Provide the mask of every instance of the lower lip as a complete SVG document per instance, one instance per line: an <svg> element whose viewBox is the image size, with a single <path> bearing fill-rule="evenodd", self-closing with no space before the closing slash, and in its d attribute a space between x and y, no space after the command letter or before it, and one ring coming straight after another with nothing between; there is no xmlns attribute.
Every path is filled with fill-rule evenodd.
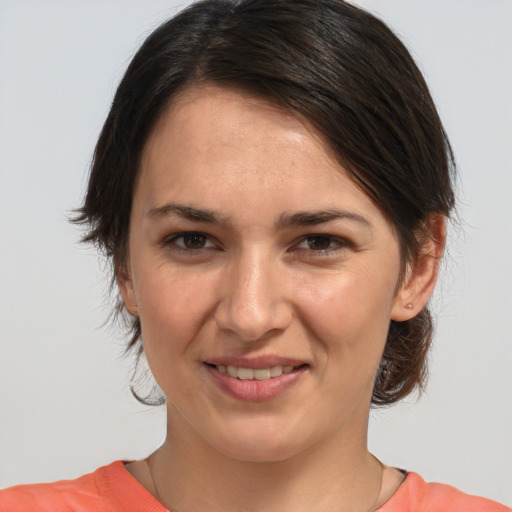
<svg viewBox="0 0 512 512"><path fill-rule="evenodd" d="M306 365L299 367L288 373L283 373L280 377L275 377L265 380L245 380L236 378L224 373L219 372L215 367L208 365L204 365L214 381L225 393L238 400L249 402L261 402L271 400L277 397L298 382L307 369Z"/></svg>

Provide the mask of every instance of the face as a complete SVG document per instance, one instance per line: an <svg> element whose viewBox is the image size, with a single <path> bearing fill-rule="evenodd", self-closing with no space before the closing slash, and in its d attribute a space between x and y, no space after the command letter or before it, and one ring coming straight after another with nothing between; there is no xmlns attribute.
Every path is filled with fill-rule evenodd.
<svg viewBox="0 0 512 512"><path fill-rule="evenodd" d="M157 125L144 150L132 208L126 276L118 280L129 312L140 317L144 346L150 368L167 398L170 434L242 460L281 460L316 446L337 446L345 439L364 438L373 383L391 319L403 309L403 296L395 291L400 270L399 247L392 227L382 213L348 176L310 126L262 101L228 90L210 87L187 90L171 104Z"/></svg>

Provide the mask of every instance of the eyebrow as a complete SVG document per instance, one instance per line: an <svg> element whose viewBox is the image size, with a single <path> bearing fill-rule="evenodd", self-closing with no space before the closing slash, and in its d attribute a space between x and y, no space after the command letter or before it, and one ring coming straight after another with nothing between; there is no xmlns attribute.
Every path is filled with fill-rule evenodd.
<svg viewBox="0 0 512 512"><path fill-rule="evenodd" d="M369 228L373 227L370 221L362 215L351 211L338 209L330 209L326 210L312 211L310 212L306 211L293 213L289 214L285 213L280 216L278 223L279 226L312 226L337 220L348 220L357 222Z"/></svg>
<svg viewBox="0 0 512 512"><path fill-rule="evenodd" d="M189 221L223 225L228 225L229 223L227 219L208 209L201 209L187 205L172 203L168 203L162 206L151 208L145 217L149 218L175 216Z"/></svg>
<svg viewBox="0 0 512 512"><path fill-rule="evenodd" d="M308 211L301 211L293 213L283 213L276 222L277 227L306 226L312 226L337 220L347 220L357 222L369 228L373 227L370 221L366 218L358 213L347 210L335 209L326 209L328 210ZM159 207L151 208L145 217L149 218L175 216L193 222L213 224L224 226L231 226L230 221L226 218L209 209L198 208L188 205L173 203L168 203Z"/></svg>

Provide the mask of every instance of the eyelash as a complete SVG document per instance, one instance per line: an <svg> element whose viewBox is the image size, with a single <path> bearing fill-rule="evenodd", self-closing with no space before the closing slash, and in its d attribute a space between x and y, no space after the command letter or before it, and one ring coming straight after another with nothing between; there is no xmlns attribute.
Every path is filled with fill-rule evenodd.
<svg viewBox="0 0 512 512"><path fill-rule="evenodd" d="M184 232L178 233L164 240L163 243L164 246L172 246L173 251L176 251L188 254L198 254L203 251L208 249L217 248L211 241L211 237L205 233L192 231L190 232ZM194 237L204 237L206 243L210 242L211 246L195 248L186 247L184 241L187 236ZM181 239L183 241L183 245L180 245L176 242Z"/></svg>
<svg viewBox="0 0 512 512"><path fill-rule="evenodd" d="M351 246L351 243L346 239L331 235L319 233L320 234L309 234L300 238L298 242L292 245L291 252L300 252L309 257L327 256L334 253ZM211 237L207 234L201 232L192 231L177 233L163 241L163 246L171 246L173 251L191 255L200 255L206 250L219 249L219 246L212 242ZM203 237L206 244L210 245L195 248L185 247L185 237ZM310 247L300 247L301 244L314 242L312 241L320 239L329 243L329 247L315 250ZM180 239L183 245L177 243Z"/></svg>
<svg viewBox="0 0 512 512"><path fill-rule="evenodd" d="M301 238L300 242L294 246L297 251L306 251L310 257L323 256L335 253L350 246L350 243L345 239L327 234L310 234ZM315 250L310 247L304 248L297 247L304 243L310 243L315 240L320 239L329 243L329 247Z"/></svg>

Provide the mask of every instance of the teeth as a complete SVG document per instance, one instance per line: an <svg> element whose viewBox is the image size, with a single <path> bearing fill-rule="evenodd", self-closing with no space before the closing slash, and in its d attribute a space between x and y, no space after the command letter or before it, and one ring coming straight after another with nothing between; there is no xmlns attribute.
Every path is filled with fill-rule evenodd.
<svg viewBox="0 0 512 512"><path fill-rule="evenodd" d="M271 375L270 374L270 368L266 368L264 369L260 369L254 370L254 375L255 379L260 380L266 380L270 379Z"/></svg>
<svg viewBox="0 0 512 512"><path fill-rule="evenodd" d="M231 366L216 365L217 370L222 373L226 373L231 376L243 380L254 380L254 379L263 381L274 377L278 377L285 373L289 373L293 371L295 367L291 365L283 366L275 366L268 368L255 369Z"/></svg>
<svg viewBox="0 0 512 512"><path fill-rule="evenodd" d="M270 369L270 377L277 377L283 374L283 367L281 366L275 366L271 368Z"/></svg>
<svg viewBox="0 0 512 512"><path fill-rule="evenodd" d="M239 379L246 380L250 380L254 379L254 370L249 368L238 368L237 371L237 376Z"/></svg>

